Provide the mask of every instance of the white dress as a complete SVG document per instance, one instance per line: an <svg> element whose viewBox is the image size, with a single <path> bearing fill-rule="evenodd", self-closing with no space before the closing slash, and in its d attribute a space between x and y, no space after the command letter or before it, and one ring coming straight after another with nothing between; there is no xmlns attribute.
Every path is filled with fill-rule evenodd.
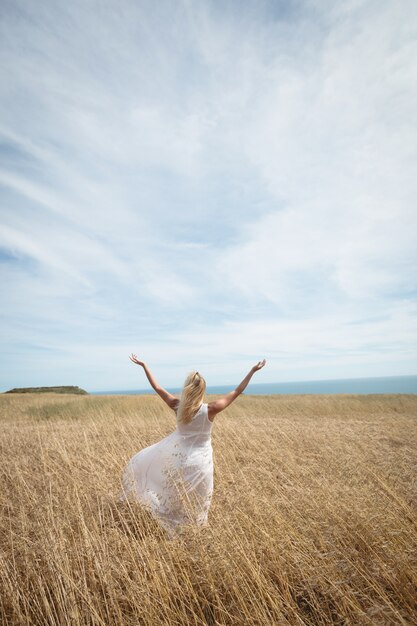
<svg viewBox="0 0 417 626"><path fill-rule="evenodd" d="M123 473L122 482L123 486L122 499L135 499L146 507L172 537L186 524L206 525L213 491L213 455L211 439L212 423L208 418L208 403L203 403L189 424L177 423L176 430L160 441L136 453L129 461Z"/></svg>

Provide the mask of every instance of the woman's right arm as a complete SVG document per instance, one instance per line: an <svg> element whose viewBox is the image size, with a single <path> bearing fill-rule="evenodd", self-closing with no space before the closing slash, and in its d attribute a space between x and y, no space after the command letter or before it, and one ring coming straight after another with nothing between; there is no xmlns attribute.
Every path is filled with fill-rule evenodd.
<svg viewBox="0 0 417 626"><path fill-rule="evenodd" d="M179 402L179 400L158 384L152 373L145 362L137 359L136 355L132 354L129 358L134 363L142 367L150 384L155 391L164 401L169 407L175 410Z"/></svg>
<svg viewBox="0 0 417 626"><path fill-rule="evenodd" d="M265 358L263 361L259 361L249 372L246 376L236 388L236 389L230 392L221 398L212 402L208 403L208 415L209 419L213 419L216 414L223 410L228 406L242 393L249 383L254 373L259 370L266 364Z"/></svg>

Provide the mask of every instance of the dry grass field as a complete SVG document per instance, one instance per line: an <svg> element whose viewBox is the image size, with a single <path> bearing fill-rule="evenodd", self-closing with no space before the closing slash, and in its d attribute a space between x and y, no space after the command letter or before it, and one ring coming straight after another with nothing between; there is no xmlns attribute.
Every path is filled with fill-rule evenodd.
<svg viewBox="0 0 417 626"><path fill-rule="evenodd" d="M0 542L0 623L10 625L130 625L134 626L187 625L263 626L272 625L384 625L417 623L417 540L416 517L417 395L363 396L242 396L215 419L213 431L215 489L207 528L190 530L173 542L152 518L138 506L117 504L121 472L133 453L170 433L175 427L174 413L156 396L75 396L25 394L0 396L1 443Z"/></svg>

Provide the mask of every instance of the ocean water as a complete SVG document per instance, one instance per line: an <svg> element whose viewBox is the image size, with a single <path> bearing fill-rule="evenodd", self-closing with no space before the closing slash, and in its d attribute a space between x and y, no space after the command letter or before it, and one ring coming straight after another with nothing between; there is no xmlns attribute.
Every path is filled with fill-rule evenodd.
<svg viewBox="0 0 417 626"><path fill-rule="evenodd" d="M244 395L307 394L417 394L417 375L403 376L345 379L302 381L271 383L250 383L244 391ZM95 392L89 392L98 395L139 395L155 393L150 386L146 389L126 390L114 390ZM235 386L231 385L207 386L205 394L224 394L234 389L241 381L237 381ZM181 391L181 388L166 388L170 393L177 394Z"/></svg>

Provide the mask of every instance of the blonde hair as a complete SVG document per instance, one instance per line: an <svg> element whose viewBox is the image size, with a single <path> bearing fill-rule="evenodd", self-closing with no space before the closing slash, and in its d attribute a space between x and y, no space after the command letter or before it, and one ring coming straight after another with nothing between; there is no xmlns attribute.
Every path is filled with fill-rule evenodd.
<svg viewBox="0 0 417 626"><path fill-rule="evenodd" d="M206 387L206 383L204 379L196 370L188 374L185 380L178 407L177 414L177 422L185 424L190 422L202 404Z"/></svg>

